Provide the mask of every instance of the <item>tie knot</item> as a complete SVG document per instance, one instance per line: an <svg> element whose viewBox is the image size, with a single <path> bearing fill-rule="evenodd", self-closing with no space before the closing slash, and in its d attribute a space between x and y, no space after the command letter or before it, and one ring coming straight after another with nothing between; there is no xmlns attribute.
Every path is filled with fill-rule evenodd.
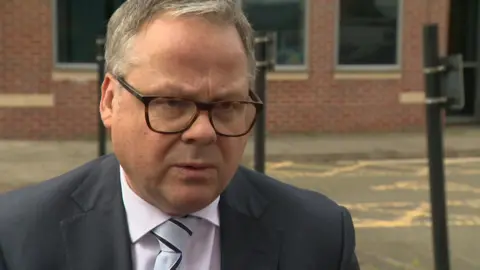
<svg viewBox="0 0 480 270"><path fill-rule="evenodd" d="M185 247L188 242L189 238L193 233L191 229L192 226L189 223L189 218L172 218L153 229L152 231L158 240L160 244L162 251L168 251L177 253L181 253Z"/></svg>

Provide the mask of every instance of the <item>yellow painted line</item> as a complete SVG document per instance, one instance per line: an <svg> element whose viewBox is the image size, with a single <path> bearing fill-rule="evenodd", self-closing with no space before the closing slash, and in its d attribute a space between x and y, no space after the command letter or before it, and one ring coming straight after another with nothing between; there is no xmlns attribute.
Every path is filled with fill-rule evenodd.
<svg viewBox="0 0 480 270"><path fill-rule="evenodd" d="M429 204L429 202L425 201L415 203L406 201L392 201L388 202L374 202L360 203L340 204L350 210L366 211L377 208L401 208L423 204ZM465 206L473 208L480 208L480 199L469 199L465 200L448 200L447 203L448 206Z"/></svg>
<svg viewBox="0 0 480 270"><path fill-rule="evenodd" d="M399 170L411 170L418 169L419 167L423 167L427 164L413 163L402 163L398 164L392 163L387 163L385 164L368 164L367 166L374 168L384 169Z"/></svg>
<svg viewBox="0 0 480 270"><path fill-rule="evenodd" d="M329 170L321 172L315 172L307 171L303 172L299 171L279 170L272 171L273 175L289 177L321 177L325 178L326 177L330 177L343 173L351 172L359 169L365 166L364 164L355 164L355 165L333 168Z"/></svg>
<svg viewBox="0 0 480 270"><path fill-rule="evenodd" d="M416 159L392 159L370 160L360 160L357 162L361 163L364 163L368 165L392 164L428 164L428 159L423 158L420 158ZM445 164L452 164L469 163L473 163L480 162L480 157L462 157L460 158L445 158L444 161Z"/></svg>
<svg viewBox="0 0 480 270"><path fill-rule="evenodd" d="M411 227L415 218L424 216L428 215L429 205L428 203L421 203L418 207L412 210L405 211L403 215L396 219L392 220L382 220L368 219L361 221L357 221L355 225L361 227L380 228L384 228L407 227Z"/></svg>
<svg viewBox="0 0 480 270"><path fill-rule="evenodd" d="M428 167L425 167L418 169L415 173L416 176L428 176L429 174L429 169Z"/></svg>
<svg viewBox="0 0 480 270"><path fill-rule="evenodd" d="M400 176L406 177L411 176L421 177L421 175L418 175L414 172L395 172L391 171L369 170L366 167L365 170L361 170L361 166L355 166L360 168L356 171L354 170L350 171L339 169L330 170L326 172L303 171L295 171L283 169L272 170L267 172L273 176L293 178L310 177L324 178L336 176L342 175L340 176L348 178L363 176L361 177L377 177ZM461 175L480 175L480 171L474 170L452 172L451 170L444 172L448 182L450 176Z"/></svg>
<svg viewBox="0 0 480 270"><path fill-rule="evenodd" d="M401 176L405 176L408 174L404 173L388 171L372 170L365 169L367 170L363 170L353 173L349 174L345 174L344 176L357 177L357 176L368 177L390 177Z"/></svg>
<svg viewBox="0 0 480 270"><path fill-rule="evenodd" d="M423 202L416 208L412 210L408 211L405 212L397 221L397 223L407 224L408 225L412 225L412 223L415 218L428 216L428 215L430 208L430 203L427 203Z"/></svg>
<svg viewBox="0 0 480 270"><path fill-rule="evenodd" d="M330 169L335 167L339 167L339 165L335 165L331 164L327 165L328 164L324 164L318 163L320 164L302 163L291 163L291 164L290 168L295 169L299 169L316 170L321 170ZM356 162L355 164L357 164Z"/></svg>
<svg viewBox="0 0 480 270"><path fill-rule="evenodd" d="M378 191L405 190L411 190L416 191L423 190L427 190L430 188L428 182L419 178L418 180L397 181L391 184L377 185L373 185L369 187L371 190ZM480 188L475 187L471 185L459 183L457 182L447 181L446 186L446 190L449 192L467 192L476 193L480 194Z"/></svg>
<svg viewBox="0 0 480 270"><path fill-rule="evenodd" d="M416 180L412 180L414 181L399 181L392 183L394 184L382 185L375 185L370 187L371 190L378 191L402 190L415 190L415 191L428 189L428 185L425 183L421 183Z"/></svg>
<svg viewBox="0 0 480 270"><path fill-rule="evenodd" d="M334 176L339 174L342 173L355 171L363 167L365 167L365 164L359 163L349 166L346 166L342 167L334 168L328 171L320 173L321 177L325 177Z"/></svg>
<svg viewBox="0 0 480 270"><path fill-rule="evenodd" d="M298 163L290 161L284 161L271 163L267 163L267 172L278 177L286 177L290 178L301 177L312 177L323 178L336 176L340 175L350 177L367 176L415 176L424 177L429 175L429 168L426 159L410 159L408 160L370 160L358 161L350 165L342 166L338 164L326 164ZM445 176L458 175L480 175L480 169L467 169L448 166L449 165L460 165L480 163L480 158L474 157L470 158L451 158L445 160Z"/></svg>
<svg viewBox="0 0 480 270"><path fill-rule="evenodd" d="M355 220L354 225L356 229L364 229L387 228L401 228L424 227L431 227L431 221L414 222L414 223L410 225L406 224L397 224L386 222L380 222L369 220ZM466 221L449 221L447 226L466 227L473 227L480 226L480 218L470 220Z"/></svg>
<svg viewBox="0 0 480 270"><path fill-rule="evenodd" d="M290 171L280 170L276 170L269 173L273 176L280 178L284 177L289 178L312 177L314 177L321 178L322 176L320 172L308 172Z"/></svg>
<svg viewBox="0 0 480 270"><path fill-rule="evenodd" d="M341 204L345 207L350 210L354 210L367 211L372 208L390 207L397 208L406 207L415 205L415 203L411 202L402 202L396 201L398 202L375 202L363 203L345 204Z"/></svg>
<svg viewBox="0 0 480 270"><path fill-rule="evenodd" d="M287 167L291 167L294 163L290 161L284 161L282 162L277 162L267 163L266 166L266 170L273 170L282 168Z"/></svg>
<svg viewBox="0 0 480 270"><path fill-rule="evenodd" d="M421 202L415 209L403 211L401 215L397 218L392 220L388 220L363 218L358 218L353 214L354 223L356 228L405 228L410 227L431 226L431 220L421 221L414 220L419 217L430 217L430 202ZM409 207L415 205L413 202L385 202L381 203L373 202L371 203L341 204L351 211L371 212L394 213L399 213L398 209L388 211L387 207L400 208ZM451 226L480 226L480 217L468 214L460 215L450 214L448 224ZM447 206L462 206L472 208L480 208L480 199L475 199L471 200L451 200L447 201Z"/></svg>
<svg viewBox="0 0 480 270"><path fill-rule="evenodd" d="M389 164L393 165L402 164L421 164L421 163L425 164L427 163L427 159L422 159L391 159L371 160L362 160L358 162L364 163L368 165L385 165Z"/></svg>

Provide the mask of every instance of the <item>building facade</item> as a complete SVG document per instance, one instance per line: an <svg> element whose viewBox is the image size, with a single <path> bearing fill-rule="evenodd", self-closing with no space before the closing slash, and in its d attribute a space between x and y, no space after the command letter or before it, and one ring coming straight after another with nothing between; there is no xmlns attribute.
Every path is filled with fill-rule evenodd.
<svg viewBox="0 0 480 270"><path fill-rule="evenodd" d="M275 71L268 74L267 109L267 128L270 133L287 132L333 132L396 131L424 127L422 56L422 26L427 23L439 23L441 52L446 53L449 47L450 0L241 0L254 29L277 32L277 66ZM0 95L0 138L31 139L74 139L95 138L98 126L98 90L95 38L104 26L104 0L8 0L0 2ZM123 0L115 0L115 5L119 5Z"/></svg>

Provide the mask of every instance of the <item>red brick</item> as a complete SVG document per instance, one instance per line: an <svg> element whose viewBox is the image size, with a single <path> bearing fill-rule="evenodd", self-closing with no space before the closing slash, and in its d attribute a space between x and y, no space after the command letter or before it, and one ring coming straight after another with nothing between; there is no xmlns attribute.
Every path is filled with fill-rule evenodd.
<svg viewBox="0 0 480 270"><path fill-rule="evenodd" d="M422 58L422 28L424 23L430 22L439 23L442 53L446 51L448 12L448 0L417 1L409 0L404 1L402 44L402 62L401 79L377 80L335 80L334 52L335 48L336 1L328 0L310 0L309 44L308 79L304 81L272 81L268 82L267 107L267 125L269 132L341 132L364 131L396 131L424 127L424 108L420 105L404 105L399 103L399 93L411 91L423 91ZM52 27L52 1L26 0L22 1L0 1L0 83L0 93L53 93L55 97L55 108L0 108L0 138L57 139L76 139L96 136L98 107L96 82L52 81L53 64Z"/></svg>

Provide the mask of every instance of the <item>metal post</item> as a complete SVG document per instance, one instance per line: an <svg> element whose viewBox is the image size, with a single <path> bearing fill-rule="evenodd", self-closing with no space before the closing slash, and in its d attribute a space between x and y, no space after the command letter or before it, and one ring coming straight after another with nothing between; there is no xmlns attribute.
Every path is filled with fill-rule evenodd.
<svg viewBox="0 0 480 270"><path fill-rule="evenodd" d="M265 32L257 32L255 36L255 54L257 70L255 81L255 90L259 98L266 104L266 74L269 65L267 59L267 48L268 38ZM255 126L254 135L254 169L259 172L264 173L265 171L265 141L266 119L266 108L258 116Z"/></svg>
<svg viewBox="0 0 480 270"><path fill-rule="evenodd" d="M104 25L102 25L101 31L99 35L96 40L97 54L96 58L98 66L98 85L97 89L98 93L98 105L101 101L102 92L101 88L105 74L105 60L104 56L105 48L105 40L107 25L108 20L113 13L115 8L114 0L106 0L104 3ZM98 155L99 157L106 154L107 133L99 114L97 112L98 118Z"/></svg>
<svg viewBox="0 0 480 270"><path fill-rule="evenodd" d="M98 105L101 101L102 92L101 85L102 87L103 80L105 73L105 63L104 54L105 38L101 36L96 39L97 50L97 54L96 58L98 66L98 85L97 89L98 93ZM97 111L98 119L98 157L102 156L106 154L106 131L99 113Z"/></svg>
<svg viewBox="0 0 480 270"><path fill-rule="evenodd" d="M478 124L480 121L480 56L480 42L480 35L476 34L473 41L472 39L472 44L474 45L474 49L472 53L477 55L476 60L475 72L474 87L475 94L474 113L474 118ZM469 3L476 3L476 9L474 13L474 17L476 18L476 29L480 29L480 4L473 1Z"/></svg>
<svg viewBox="0 0 480 270"><path fill-rule="evenodd" d="M426 89L426 119L429 165L429 176L433 239L434 257L436 270L450 270L449 256L447 220L445 188L443 140L442 119L442 109L446 102L446 98L441 96L440 73L444 71L445 67L441 65L439 56L438 39L438 25L428 25L423 28L424 49L423 47Z"/></svg>

